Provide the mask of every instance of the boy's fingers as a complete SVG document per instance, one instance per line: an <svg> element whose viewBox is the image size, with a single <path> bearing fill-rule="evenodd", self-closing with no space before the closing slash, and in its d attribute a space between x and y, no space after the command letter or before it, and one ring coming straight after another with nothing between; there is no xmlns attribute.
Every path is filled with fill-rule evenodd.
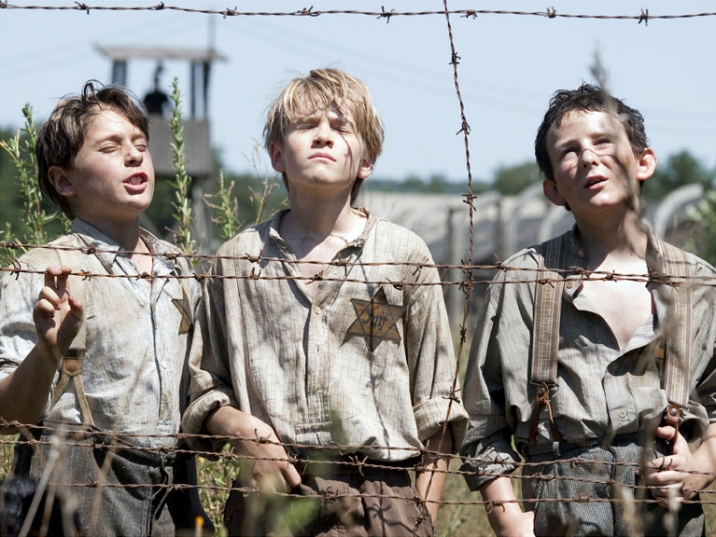
<svg viewBox="0 0 716 537"><path fill-rule="evenodd" d="M294 465L288 462L288 467L285 474L287 481L291 488L297 487L302 483L301 477Z"/></svg>
<svg viewBox="0 0 716 537"><path fill-rule="evenodd" d="M78 300L71 295L69 295L68 300L70 307L70 312L77 321L82 321L84 317L84 311L83 304Z"/></svg>

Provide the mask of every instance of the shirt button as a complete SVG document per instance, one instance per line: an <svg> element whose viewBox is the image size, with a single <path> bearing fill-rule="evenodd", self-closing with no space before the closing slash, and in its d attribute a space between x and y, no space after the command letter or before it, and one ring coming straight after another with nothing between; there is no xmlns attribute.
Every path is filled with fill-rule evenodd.
<svg viewBox="0 0 716 537"><path fill-rule="evenodd" d="M623 409L621 409L618 414L620 418L624 419L625 418L627 417L627 411Z"/></svg>
<svg viewBox="0 0 716 537"><path fill-rule="evenodd" d="M586 252L584 250L580 250L577 252L577 256L580 258L585 258L586 256Z"/></svg>
<svg viewBox="0 0 716 537"><path fill-rule="evenodd" d="M316 307L314 308L314 312L316 315L320 315L321 313L321 309L320 307Z"/></svg>
<svg viewBox="0 0 716 537"><path fill-rule="evenodd" d="M566 286L568 289L572 289L574 284L572 281L568 281L566 285Z"/></svg>

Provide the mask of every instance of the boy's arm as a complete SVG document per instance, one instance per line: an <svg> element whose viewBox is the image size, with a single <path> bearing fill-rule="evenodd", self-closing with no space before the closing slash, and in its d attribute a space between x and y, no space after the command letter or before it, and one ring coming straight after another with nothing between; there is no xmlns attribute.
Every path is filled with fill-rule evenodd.
<svg viewBox="0 0 716 537"><path fill-rule="evenodd" d="M480 489L483 500L492 503L485 506L490 524L497 536L534 537L534 511L523 512L517 500L510 478L506 476L501 476L484 484Z"/></svg>
<svg viewBox="0 0 716 537"><path fill-rule="evenodd" d="M45 409L55 373L63 355L67 352L83 321L84 312L83 305L70 295L67 279L72 270L68 267L48 267L45 276L45 285L41 291L33 310L33 315L38 341L25 358L11 374L0 382L0 401L1 417L8 421L17 421L24 424L34 423ZM5 434L14 433L14 430L4 429Z"/></svg>
<svg viewBox="0 0 716 537"><path fill-rule="evenodd" d="M239 472L239 480L243 486L269 493L274 492L287 492L301 484L301 476L290 461L288 455L272 427L258 418L225 404L212 412L205 421L204 426L211 435L221 436L238 437L229 441L233 449L240 457L241 468Z"/></svg>
<svg viewBox="0 0 716 537"><path fill-rule="evenodd" d="M432 453L424 454L422 462L424 470L418 473L416 479L416 487L421 498L425 501L433 523L437 521L437 514L448 467L453 445L453 435L450 427L442 428L425 442L426 449ZM434 453L436 452L445 454L444 458Z"/></svg>

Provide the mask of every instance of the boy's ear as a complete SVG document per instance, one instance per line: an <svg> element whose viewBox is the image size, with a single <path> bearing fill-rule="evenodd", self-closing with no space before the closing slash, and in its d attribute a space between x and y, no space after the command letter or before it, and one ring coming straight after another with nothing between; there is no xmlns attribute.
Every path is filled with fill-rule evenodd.
<svg viewBox="0 0 716 537"><path fill-rule="evenodd" d="M76 189L71 179L66 171L58 166L51 166L48 171L48 179L59 195L66 197L73 197L76 193Z"/></svg>
<svg viewBox="0 0 716 537"><path fill-rule="evenodd" d="M636 179L640 181L644 181L650 178L655 171L658 161L658 160L654 152L651 148L646 148L639 157L637 163L638 167Z"/></svg>
<svg viewBox="0 0 716 537"><path fill-rule="evenodd" d="M357 177L361 179L365 179L369 177L372 172L373 162L373 155L367 155L361 160L358 171Z"/></svg>
<svg viewBox="0 0 716 537"><path fill-rule="evenodd" d="M281 173L285 173L286 169L284 159L283 161L282 149L275 142L271 142L269 146L269 153L271 160L272 166L276 172Z"/></svg>
<svg viewBox="0 0 716 537"><path fill-rule="evenodd" d="M554 204L558 206L564 206L566 203L566 201L559 191L556 182L548 179L543 179L543 191L545 196Z"/></svg>

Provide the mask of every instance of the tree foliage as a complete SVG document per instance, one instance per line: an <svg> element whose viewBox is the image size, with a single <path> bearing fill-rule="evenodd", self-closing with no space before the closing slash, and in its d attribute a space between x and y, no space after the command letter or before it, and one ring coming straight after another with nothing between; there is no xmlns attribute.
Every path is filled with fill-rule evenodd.
<svg viewBox="0 0 716 537"><path fill-rule="evenodd" d="M670 156L664 165L660 164L654 174L644 185L643 195L648 200L656 200L661 199L677 188L688 184L699 183L706 190L713 187L716 180L716 169L708 169L686 150Z"/></svg>
<svg viewBox="0 0 716 537"><path fill-rule="evenodd" d="M503 195L510 196L514 196L518 195L529 186L541 180L538 165L533 161L528 161L521 164L505 167L501 167L497 170L493 184L493 189Z"/></svg>

